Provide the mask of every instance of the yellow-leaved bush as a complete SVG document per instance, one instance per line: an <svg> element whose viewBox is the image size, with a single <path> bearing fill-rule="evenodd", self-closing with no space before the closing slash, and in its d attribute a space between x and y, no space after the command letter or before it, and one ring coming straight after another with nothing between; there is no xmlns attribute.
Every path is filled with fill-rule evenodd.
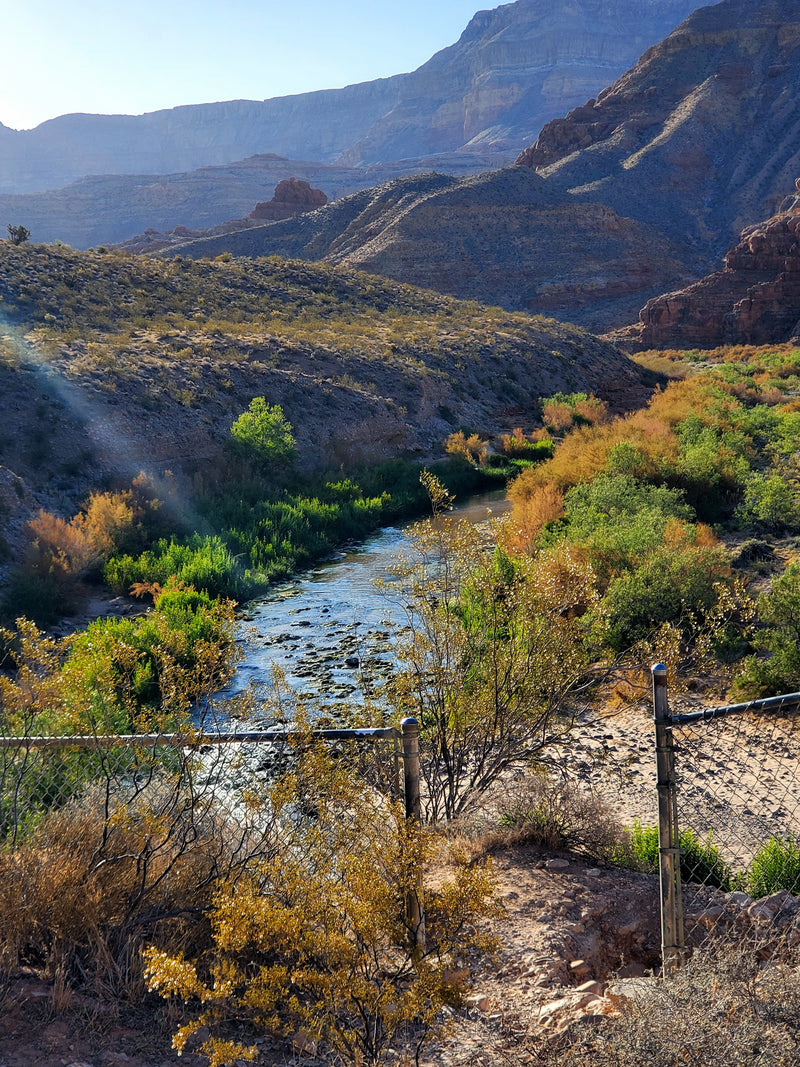
<svg viewBox="0 0 800 1067"><path fill-rule="evenodd" d="M256 1048L230 1041L225 1022L236 1018L274 1035L303 1034L304 1041L321 1044L329 1058L342 1063L381 1064L389 1048L398 1045L417 1051L442 1025L442 1008L461 1001L465 963L474 953L490 949L490 940L475 927L479 918L500 912L492 897L492 874L488 865L470 865L465 859L451 856L449 877L434 888L424 881L424 868L438 845L429 830L405 819L396 804L367 787L347 762L314 744L295 742L303 751L292 770L279 779L269 794L269 820L275 834L275 847L243 876L220 885L210 916L214 935L207 954L190 962L152 948L146 951L146 979L150 988L165 997L177 997L198 1008L196 1018L177 1032L173 1043L181 1052L203 1027L211 1033L200 1045L213 1067L255 1057ZM421 924L412 921L408 898L416 896L425 915Z"/></svg>

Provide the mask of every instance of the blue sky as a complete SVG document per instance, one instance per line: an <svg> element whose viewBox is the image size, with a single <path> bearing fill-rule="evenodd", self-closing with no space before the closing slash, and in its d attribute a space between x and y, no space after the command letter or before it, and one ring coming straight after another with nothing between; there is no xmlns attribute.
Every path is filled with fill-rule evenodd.
<svg viewBox="0 0 800 1067"><path fill-rule="evenodd" d="M22 130L63 113L78 112L135 114L185 104L240 98L257 99L338 86L413 70L441 48L455 42L475 11L498 4L474 0L265 0L47 0L0 0L4 44L0 72L0 123Z"/></svg>

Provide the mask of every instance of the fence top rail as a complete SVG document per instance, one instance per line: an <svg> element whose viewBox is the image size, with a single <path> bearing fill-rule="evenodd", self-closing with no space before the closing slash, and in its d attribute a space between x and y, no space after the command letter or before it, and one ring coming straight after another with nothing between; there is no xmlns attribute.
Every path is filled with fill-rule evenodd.
<svg viewBox="0 0 800 1067"><path fill-rule="evenodd" d="M298 736L298 732L290 729L260 731L239 731L206 733L201 730L181 733L161 734L114 735L23 736L7 737L0 736L0 749L75 748L154 747L172 747L177 748L246 743L287 742ZM311 737L327 740L365 739L369 740L398 739L401 735L401 730L395 727L322 729L308 731Z"/></svg>
<svg viewBox="0 0 800 1067"><path fill-rule="evenodd" d="M707 708L697 712L672 714L667 719L668 724L673 726L684 725L721 718L731 715L746 713L775 712L790 711L800 709L800 693L792 693L735 704Z"/></svg>

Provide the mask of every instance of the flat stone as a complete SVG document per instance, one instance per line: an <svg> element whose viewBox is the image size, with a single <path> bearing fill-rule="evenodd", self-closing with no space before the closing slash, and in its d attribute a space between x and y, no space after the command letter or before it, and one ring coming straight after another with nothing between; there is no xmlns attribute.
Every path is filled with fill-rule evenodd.
<svg viewBox="0 0 800 1067"><path fill-rule="evenodd" d="M562 870L568 868L570 864L568 860L560 858L553 858L546 861L545 866L546 870Z"/></svg>
<svg viewBox="0 0 800 1067"><path fill-rule="evenodd" d="M576 987L576 992L585 993L593 993L602 996L603 992L603 984L595 980L589 980Z"/></svg>
<svg viewBox="0 0 800 1067"><path fill-rule="evenodd" d="M589 973L591 968L587 962L581 959L577 960L574 960L569 963L569 969L571 974L575 976L581 977Z"/></svg>
<svg viewBox="0 0 800 1067"><path fill-rule="evenodd" d="M759 922L771 922L775 919L776 909L772 908L761 902L755 902L747 910L747 915L753 920Z"/></svg>

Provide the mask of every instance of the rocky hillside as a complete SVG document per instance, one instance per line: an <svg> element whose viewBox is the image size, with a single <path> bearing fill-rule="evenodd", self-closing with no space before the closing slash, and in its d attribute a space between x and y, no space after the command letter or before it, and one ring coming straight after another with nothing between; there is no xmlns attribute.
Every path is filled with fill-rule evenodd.
<svg viewBox="0 0 800 1067"><path fill-rule="evenodd" d="M614 340L630 350L657 348L712 348L725 345L782 343L800 336L800 196L787 199L783 210L765 222L746 228L736 246L725 255L723 269L682 290L665 294L649 301L641 311L637 325L615 332Z"/></svg>
<svg viewBox="0 0 800 1067"><path fill-rule="evenodd" d="M312 188L309 182L293 177L279 181L270 200L257 202L254 208L245 217L231 220L213 227L195 230L181 225L165 232L160 232L149 226L144 232L116 245L120 250L138 253L161 251L166 248L176 248L189 242L215 236L219 236L262 225L266 222L280 221L313 211L327 204L327 197L323 190Z"/></svg>
<svg viewBox="0 0 800 1067"><path fill-rule="evenodd" d="M658 41L697 6L696 0L519 0L490 11L478 11L458 41L413 72L337 89L258 101L241 100L179 107L138 116L64 115L25 132L0 126L0 193L18 193L56 189L89 174L166 174L235 161L255 154L275 153L295 159L361 165L467 150L489 151L495 165L511 161L548 120L562 114L614 80L650 45ZM222 210L214 221L233 215Z"/></svg>
<svg viewBox="0 0 800 1067"><path fill-rule="evenodd" d="M800 8L796 0L724 0L695 13L662 43L649 50L629 73L590 102L548 125L519 161L571 190L578 201L602 201L622 213L650 224L685 247L685 261L702 273L715 266L743 228L774 214L800 170Z"/></svg>
<svg viewBox="0 0 800 1067"><path fill-rule="evenodd" d="M447 293L511 309L551 315L598 330L632 320L646 300L690 277L681 263L682 249L648 224L625 217L602 203L578 203L569 193L524 167L501 170L461 180L436 173L403 179L342 199L306 217L186 244L167 253L195 257L215 256L227 251L237 256L282 255L340 263Z"/></svg>
<svg viewBox="0 0 800 1067"><path fill-rule="evenodd" d="M59 246L13 246L0 244L0 512L4 534L35 505L72 514L91 487L132 478L141 468L158 475L167 470L190 488L221 452L232 422L257 395L281 405L293 426L302 463L308 468L338 469L343 464L409 455L438 455L447 436L462 425L487 433L537 423L539 397L559 391L594 391L617 408L635 405L644 395L641 372L619 350L575 328L458 301L335 267L273 260L259 263L170 261L113 253L81 253Z"/></svg>
<svg viewBox="0 0 800 1067"><path fill-rule="evenodd" d="M420 162L400 162L361 168L294 160L272 154L257 155L231 164L208 167L186 173L123 175L105 175L89 177L50 192L0 195L0 223L24 221L36 242L62 241L78 249L122 242L151 229L162 232L181 226L191 229L212 229L229 219L245 217L255 203L269 197L278 182L295 177L321 189L330 200L383 183L393 177L447 166L448 172L464 176L487 170L491 163L487 156L467 153Z"/></svg>
<svg viewBox="0 0 800 1067"><path fill-rule="evenodd" d="M198 247L187 254L217 254L225 248L243 256L276 252L348 264L457 295L549 314L601 331L633 321L646 301L714 271L742 228L772 215L800 170L800 12L796 0L726 0L696 12L611 88L564 119L549 124L514 169L459 180L430 176L404 180L345 200L311 216Z"/></svg>

